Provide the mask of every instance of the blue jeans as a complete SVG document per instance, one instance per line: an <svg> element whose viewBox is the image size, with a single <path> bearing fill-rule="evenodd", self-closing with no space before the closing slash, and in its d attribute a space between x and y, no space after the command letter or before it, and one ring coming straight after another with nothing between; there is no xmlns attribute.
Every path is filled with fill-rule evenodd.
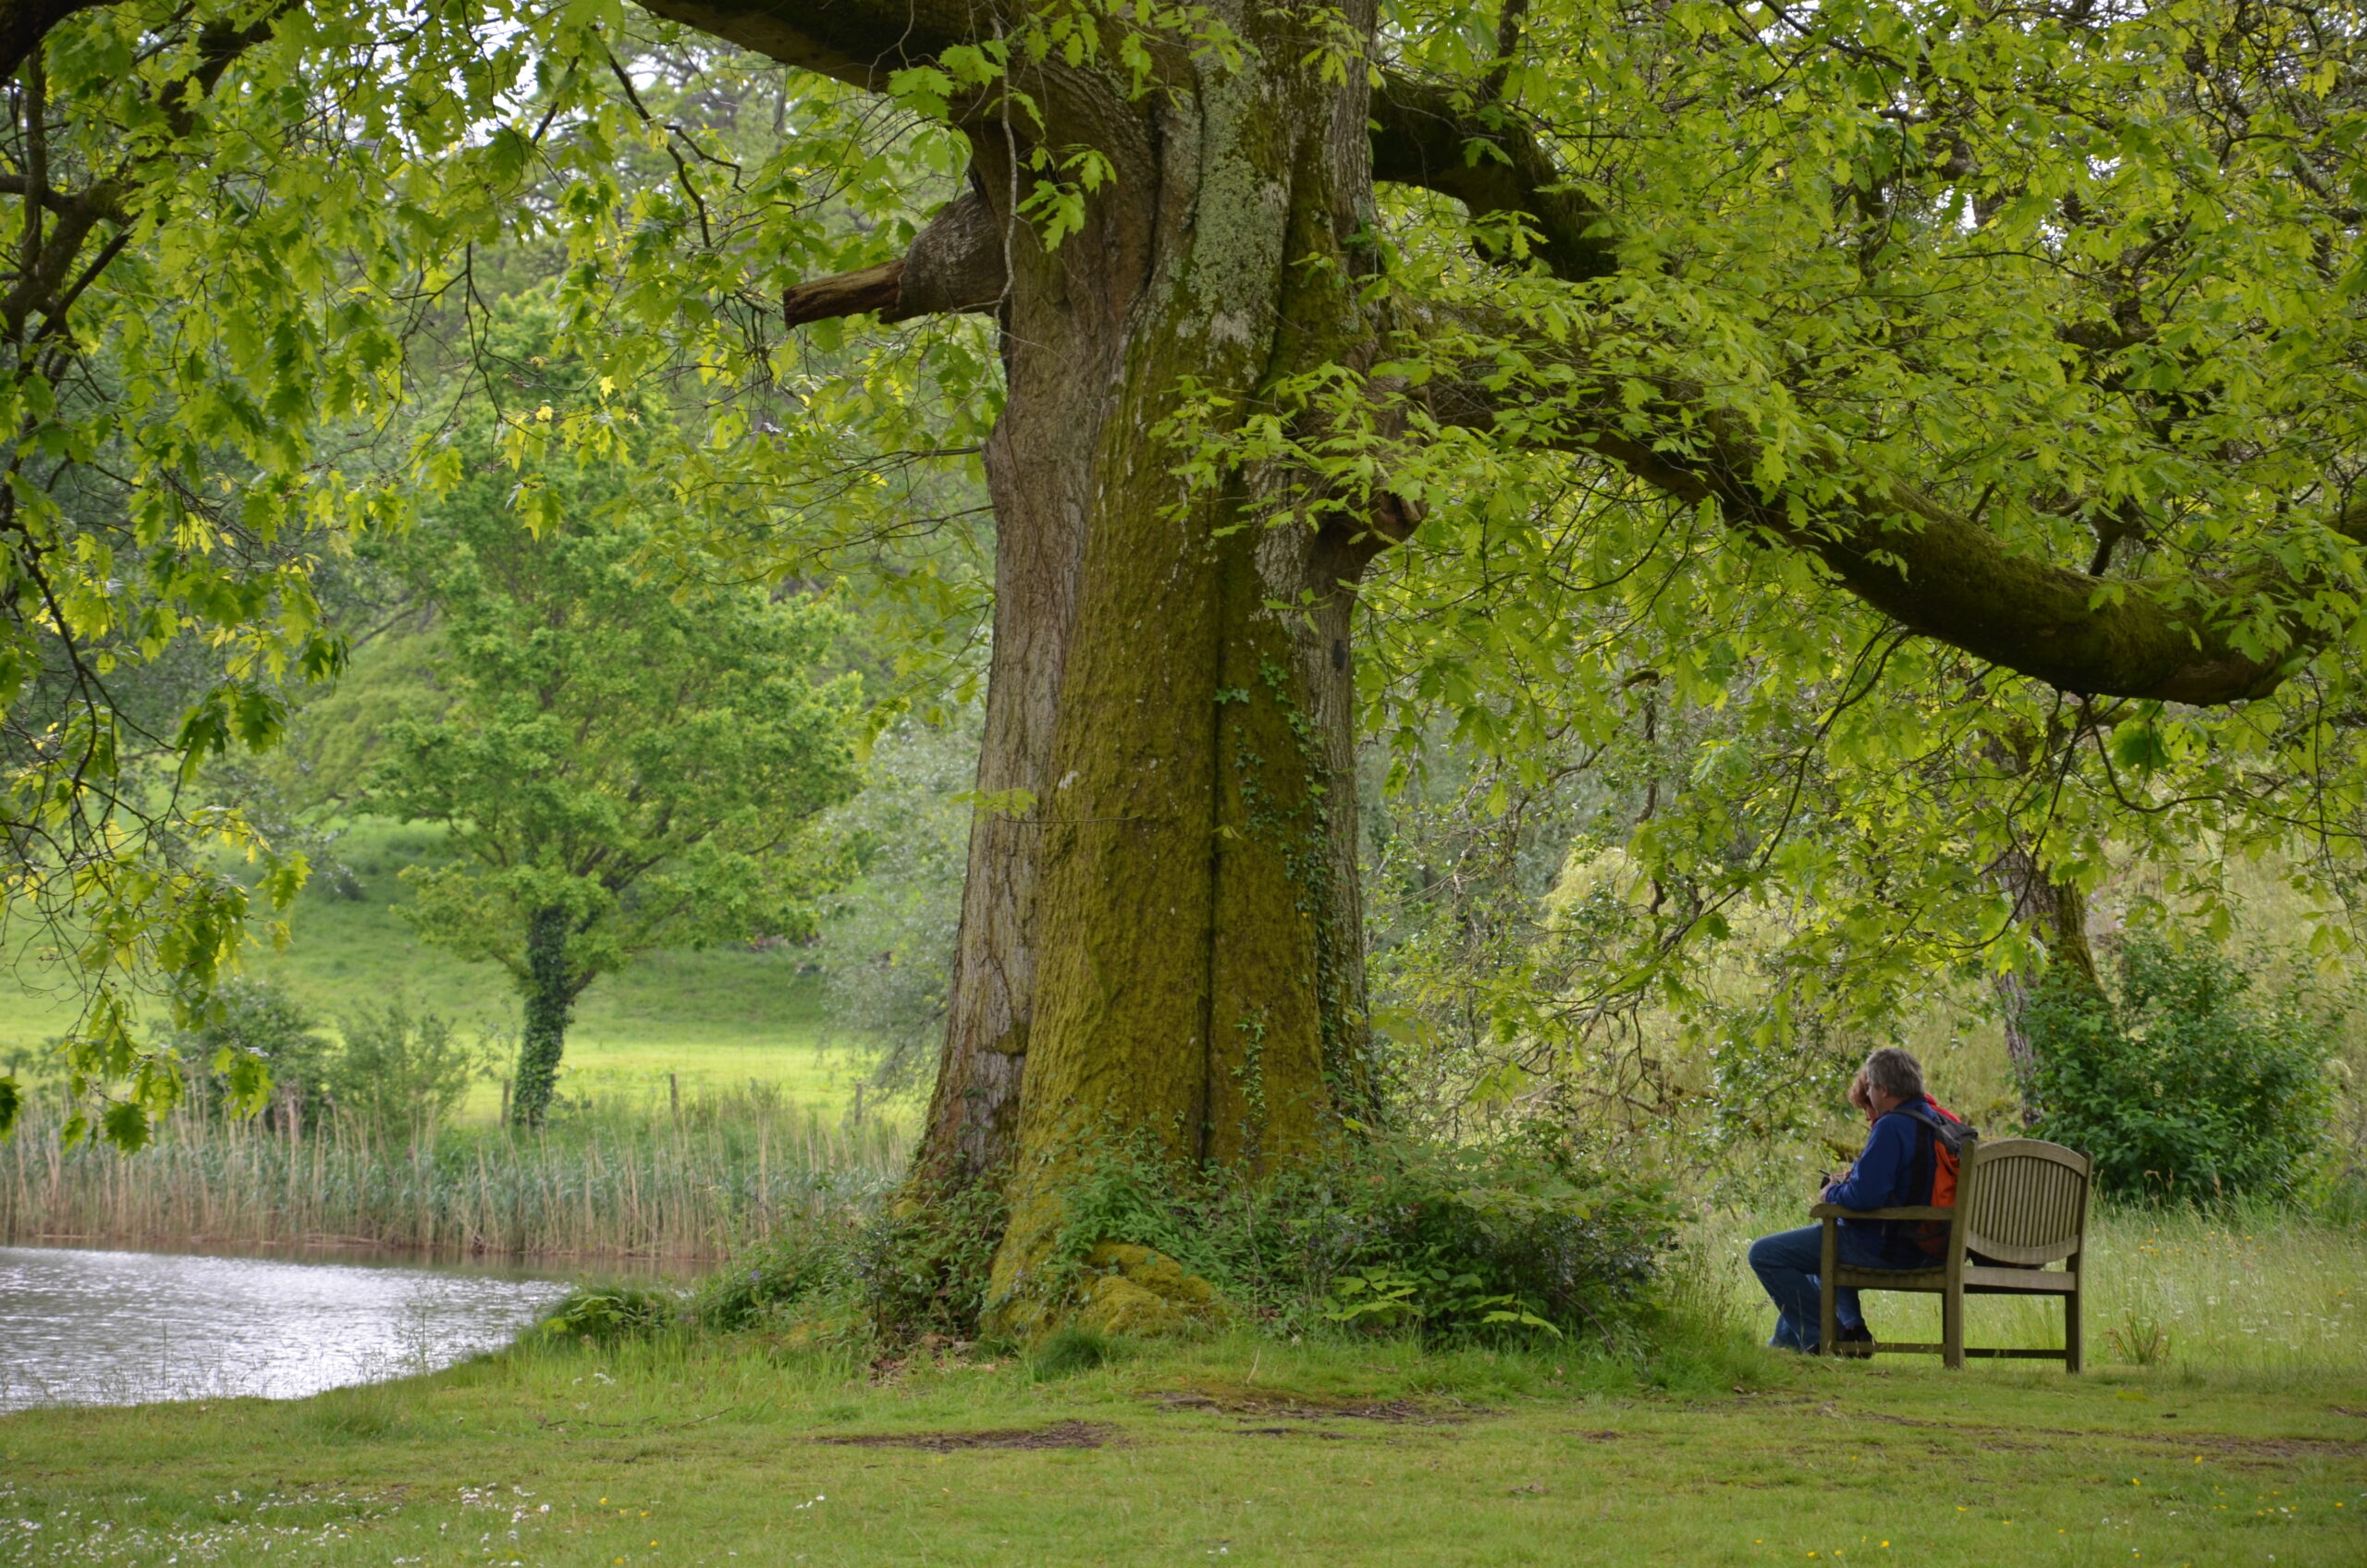
<svg viewBox="0 0 2367 1568"><path fill-rule="evenodd" d="M1821 1225L1812 1225L1760 1238L1749 1248L1748 1259L1780 1315L1771 1347L1814 1351L1820 1341ZM1842 1225L1837 1243L1841 1260L1851 1268L1882 1268L1923 1267L1895 1264L1882 1256L1883 1239L1856 1226ZM1844 1289L1835 1292L1837 1324L1844 1329L1863 1327L1858 1291Z"/></svg>

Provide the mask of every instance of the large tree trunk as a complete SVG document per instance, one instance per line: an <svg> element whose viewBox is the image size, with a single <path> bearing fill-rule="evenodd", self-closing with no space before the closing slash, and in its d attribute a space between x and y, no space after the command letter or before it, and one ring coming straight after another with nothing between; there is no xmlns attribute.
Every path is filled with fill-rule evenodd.
<svg viewBox="0 0 2367 1568"><path fill-rule="evenodd" d="M1057 71L1029 88L1051 113L1050 142L1087 141L1113 159L1119 177L1078 233L1049 253L1009 211L1013 145L999 121L972 127L983 195L1004 230L1009 270L1002 318L1010 402L987 455L1000 533L996 637L979 790L1000 799L975 821L945 1053L919 1166L925 1179L1004 1181L1012 1219L995 1269L994 1317L1022 1330L1042 1320L1041 1267L1064 1219L1062 1189L1086 1160L1124 1150L1187 1172L1209 1166L1253 1172L1320 1147L1347 1116L1367 1111L1362 960L1354 870L1349 588L1370 551L1348 531L1262 527L1257 477L1192 495L1174 477L1205 432L1184 416L1186 386L1219 395L1237 420L1277 374L1369 351L1351 284L1369 260L1352 250L1368 182L1362 79L1340 88L1300 67L1308 40L1269 35L1240 73L1179 61L1175 91L1128 101L1085 73Z"/></svg>

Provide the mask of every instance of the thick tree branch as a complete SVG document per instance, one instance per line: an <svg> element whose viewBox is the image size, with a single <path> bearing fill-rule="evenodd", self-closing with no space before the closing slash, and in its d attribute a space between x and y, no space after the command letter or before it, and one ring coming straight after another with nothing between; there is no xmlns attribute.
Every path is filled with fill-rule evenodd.
<svg viewBox="0 0 2367 1568"><path fill-rule="evenodd" d="M1714 417L1698 456L1686 461L1613 435L1598 435L1591 446L1648 482L1690 500L1712 495L1729 521L1816 556L1853 594L1901 625L2067 692L2211 705L2266 696L2290 673L2290 660L2323 642L2323 633L2295 621L2286 627L2291 643L2284 655L2264 660L2238 651L2228 621L2242 596L2272 585L2257 573L2241 582L2100 581L2076 570L2009 548L1990 530L1905 485L1864 486L1799 519L1784 496L1766 496L1752 478L1754 452L1719 429ZM2367 542L2367 508L2355 508L2332 519L2330 525L2355 542Z"/></svg>
<svg viewBox="0 0 2367 1568"><path fill-rule="evenodd" d="M0 78L12 78L50 31L67 18L81 10L96 8L110 0L0 0Z"/></svg>
<svg viewBox="0 0 2367 1568"><path fill-rule="evenodd" d="M644 9L789 65L873 91L884 89L891 73L934 57L947 48L994 32L994 8L955 0L641 0Z"/></svg>
<svg viewBox="0 0 2367 1568"><path fill-rule="evenodd" d="M1671 410L1668 429L1684 433L1664 447L1634 435L1630 416L1603 404L1599 423L1582 414L1548 445L1604 457L1656 489L1686 502L1715 501L1729 525L1815 556L1848 592L1902 626L2070 692L2212 705L2269 695L2291 671L2292 660L2324 643L2324 632L2291 619L2286 654L2263 660L2237 649L2230 617L2246 596L2276 584L2263 571L2229 581L2100 580L2009 548L1989 529L1906 485L1852 479L1839 450L1791 459L1793 470L1819 489L1841 494L1803 509L1784 489L1771 494L1760 482L1760 452L1741 423L1698 396ZM1436 383L1422 392L1441 423L1486 429L1506 395L1465 383ZM2344 509L2328 525L2350 540L2367 545L2367 503Z"/></svg>
<svg viewBox="0 0 2367 1568"><path fill-rule="evenodd" d="M901 282L906 264L906 258L898 258L874 266L798 284L784 290L782 300L783 325L792 328L823 320L866 313L892 316L901 301Z"/></svg>
<svg viewBox="0 0 2367 1568"><path fill-rule="evenodd" d="M271 39L280 19L302 1L283 0L242 29L218 22L206 25L197 33L197 69L167 84L159 95L159 104L177 136L190 136L196 128L191 100L209 95L223 75L248 51Z"/></svg>
<svg viewBox="0 0 2367 1568"><path fill-rule="evenodd" d="M2290 672L2290 657L2264 660L2238 651L2225 613L2267 582L2112 582L2013 550L1980 522L1900 484L1878 490L1849 483L1838 446L1821 465L1844 495L1799 508L1791 489L1769 495L1754 477L1763 471L1756 441L1701 398L1672 398L1667 429L1685 433L1668 450L1634 435L1615 410L1560 444L1606 457L1650 485L1690 502L1714 497L1730 523L1817 556L1850 593L1906 627L2068 692L2214 704L2268 695ZM1461 201L1475 217L1518 212L1534 218L1541 239L1536 253L1556 276L1576 282L1610 274L1617 264L1605 217L1571 191L1545 147L1506 113L1441 87L1389 75L1374 94L1374 178L1429 189ZM1500 397L1468 385L1429 387L1425 395L1442 423L1491 426ZM2352 540L2367 544L2367 505L2345 509L2329 526ZM2293 623L2287 628L2297 654L2323 643L2323 632Z"/></svg>
<svg viewBox="0 0 2367 1568"><path fill-rule="evenodd" d="M104 182L79 193L58 190L53 186L42 186L39 192L42 204L49 213L62 215L80 210L94 210L99 217L117 223L129 221L119 206L123 190L114 182ZM25 175L0 174L0 195L21 197L27 194L31 183Z"/></svg>
<svg viewBox="0 0 2367 1568"><path fill-rule="evenodd" d="M59 215L55 227L32 244L31 263L21 270L17 284L0 302L0 320L11 340L21 337L27 317L35 310L44 310L55 315L65 308L56 297L79 258L92 228L104 220L120 225L127 221L120 206L126 191L118 181L102 181L81 194L54 204L44 198L43 203Z"/></svg>
<svg viewBox="0 0 2367 1568"><path fill-rule="evenodd" d="M1000 300L1005 286L1003 239L986 202L974 192L966 194L940 209L902 257L871 267L797 285L783 292L784 325L791 327L824 319L872 312L891 323L927 314L950 313L987 309Z"/></svg>
<svg viewBox="0 0 2367 1568"><path fill-rule="evenodd" d="M1556 276L1575 281L1611 275L1618 266L1606 216L1599 208L1567 187L1566 178L1532 131L1509 110L1489 103L1466 104L1453 89L1386 72L1371 97L1373 178L1430 190L1460 202L1475 219L1526 214L1539 236L1535 252Z"/></svg>

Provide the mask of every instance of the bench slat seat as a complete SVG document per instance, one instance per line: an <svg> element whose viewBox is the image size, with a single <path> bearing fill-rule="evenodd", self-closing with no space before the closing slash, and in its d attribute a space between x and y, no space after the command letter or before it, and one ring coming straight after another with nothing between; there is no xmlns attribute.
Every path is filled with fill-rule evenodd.
<svg viewBox="0 0 2367 1568"><path fill-rule="evenodd" d="M2027 1138L1976 1143L1959 1173L1956 1207L1917 1207L1853 1211L1822 1202L1810 1209L1823 1229L1820 1268L1821 1351L1838 1354L1835 1293L1840 1288L1941 1294L1944 1340L1939 1344L1881 1342L1850 1346L1851 1354L1939 1354L1950 1368L1960 1368L1966 1356L2062 1359L2070 1373L2082 1370L2080 1269L2091 1170L2087 1157L2052 1143ZM1962 1299L1968 1295L2056 1295L2065 1299L2065 1347L2059 1351L1966 1347ZM1838 1260L1838 1222L1842 1219L1948 1221L1945 1261L1930 1268L1897 1270L1843 1266Z"/></svg>
<svg viewBox="0 0 2367 1568"><path fill-rule="evenodd" d="M2002 1268L1968 1265L1962 1274L1963 1288L1968 1294L2073 1294L2079 1289L2078 1275L2066 1270ZM1939 1293L1948 1289L1946 1269L1906 1270L1868 1269L1841 1265L1835 1268L1835 1289L1870 1289L1919 1293Z"/></svg>

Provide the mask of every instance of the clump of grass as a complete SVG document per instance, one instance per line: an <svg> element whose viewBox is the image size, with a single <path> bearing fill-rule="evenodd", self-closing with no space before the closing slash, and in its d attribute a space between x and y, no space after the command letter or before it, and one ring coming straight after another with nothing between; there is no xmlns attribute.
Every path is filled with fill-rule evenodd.
<svg viewBox="0 0 2367 1568"><path fill-rule="evenodd" d="M2120 1321L2107 1329L2106 1336L2118 1359L2136 1366L2152 1366L2167 1358L2168 1336L2158 1320L2129 1307L2124 1309Z"/></svg>
<svg viewBox="0 0 2367 1568"><path fill-rule="evenodd" d="M1040 1345L1030 1361L1033 1373L1038 1381L1054 1381L1100 1367L1111 1360L1117 1352L1119 1342L1099 1331L1073 1323L1056 1331Z"/></svg>
<svg viewBox="0 0 2367 1568"><path fill-rule="evenodd" d="M364 1244L432 1253L542 1258L650 1257L687 1262L717 1258L827 1212L866 1207L899 1178L907 1156L902 1133L878 1123L843 1131L768 1094L741 1089L684 1098L678 1115L666 1101L617 1105L563 1119L540 1134L448 1127L420 1142L386 1141L353 1124L271 1128L251 1122L175 1117L157 1144L131 1157L104 1146L64 1147L55 1121L32 1114L0 1148L0 1241L137 1244Z"/></svg>
<svg viewBox="0 0 2367 1568"><path fill-rule="evenodd" d="M334 1390L300 1404L300 1419L309 1436L333 1442L364 1442L384 1439L402 1425L402 1407L398 1396L379 1387Z"/></svg>

